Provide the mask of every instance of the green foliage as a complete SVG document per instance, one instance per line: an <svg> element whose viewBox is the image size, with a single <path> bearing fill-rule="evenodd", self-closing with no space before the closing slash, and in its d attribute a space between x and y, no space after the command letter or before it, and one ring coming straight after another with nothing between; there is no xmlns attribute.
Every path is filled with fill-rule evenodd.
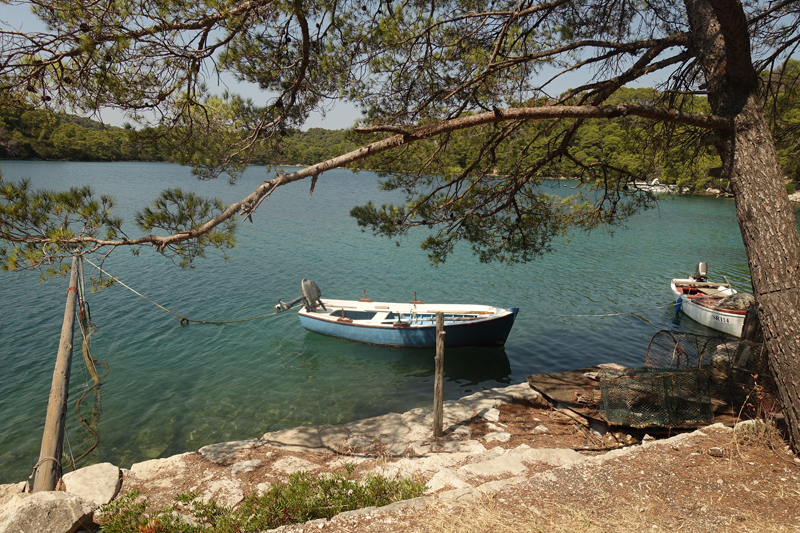
<svg viewBox="0 0 800 533"><path fill-rule="evenodd" d="M75 161L169 161L193 166L196 175L204 179L217 177L222 172L228 173L235 180L247 164L280 165L312 165L355 149L359 146L356 139L349 136L348 130L331 130L312 128L307 131L289 131L276 143L259 143L250 154L229 157L230 146L241 140L242 127L247 122L240 116L254 113L242 100L223 101L219 99L209 99L203 118L207 128L204 135L196 135L189 127L177 128L167 133L160 128L149 128L137 131L130 129L107 126L93 120L65 114L58 114L43 110L0 110L0 159L51 159ZM220 166L220 161L228 159L228 163Z"/></svg>
<svg viewBox="0 0 800 533"><path fill-rule="evenodd" d="M747 446L770 448L774 450L780 450L787 444L784 436L778 428L774 418L769 418L765 420L757 419L737 426L735 433L735 439L737 444Z"/></svg>
<svg viewBox="0 0 800 533"><path fill-rule="evenodd" d="M171 160L173 157L156 143L147 143L132 130L104 125L93 120L62 113L57 114L46 110L25 110L5 109L0 112L0 158L9 159L46 159L92 161L160 161Z"/></svg>
<svg viewBox="0 0 800 533"><path fill-rule="evenodd" d="M623 224L626 217L653 204L654 199L630 184L654 178L694 190L727 185L709 177L721 163L698 128L625 116L599 120L596 106L622 104L707 113L711 107L702 94L702 75L693 62L705 52L687 44L690 13L668 2L638 4L585 0L543 5L491 0L449 0L441 2L201 2L75 3L47 0L31 4L48 29L39 33L6 32L1 73L6 89L0 96L0 157L88 160L159 159L190 165L201 180L227 173L234 182L248 163L310 165L341 154L387 134L362 137L322 130L297 131L312 111L324 111L328 102L345 96L364 110L364 124L394 131L493 112L499 121L502 108L570 105L587 113L579 118L569 113L550 119L507 121L449 133L351 164L383 173L385 189L402 191L406 201L398 206L362 206L352 212L361 226L396 240L416 226L432 230L422 245L434 262L443 261L458 241L466 241L481 260L528 261L549 250L553 238L573 230ZM204 234L204 223L225 210L220 203L167 189L154 205L137 216L137 223L144 231L192 232L193 238L159 246L186 267L210 247L225 250L234 246L232 219ZM773 123L777 132L795 132L799 65L789 60L780 67L786 75L778 84L770 77L766 86L774 89ZM108 128L52 110L98 111L108 107L124 110L140 129ZM265 95L259 104L229 93L211 94L225 74L258 87ZM579 179L582 188L570 200L549 196L540 187L541 179L561 176ZM785 172L793 178L800 175L794 134L788 133L778 148ZM625 87L647 76L671 72L668 92ZM586 74L578 87L555 94L553 83L568 73ZM754 49L771 46L767 21L752 37ZM36 245L28 262L47 261L43 246ZM749 3L747 15L775 16ZM16 265L21 251L6 253L8 266ZM71 243L64 228L50 240Z"/></svg>
<svg viewBox="0 0 800 533"><path fill-rule="evenodd" d="M294 132L282 139L280 153L274 156L271 161L266 161L267 164L312 165L346 153L355 149L359 146L353 138L349 137L347 130L328 130L320 128L311 128L305 132L299 131Z"/></svg>
<svg viewBox="0 0 800 533"><path fill-rule="evenodd" d="M153 204L135 215L135 221L139 228L147 232L157 229L163 230L167 235L197 230L209 219L219 215L226 210L226 206L218 199L203 198L189 192L184 192L180 189L165 189ZM236 223L232 217L213 229L198 236L194 239L167 246L160 250L162 254L178 258L180 266L189 267L195 258L203 258L207 247L223 250L235 248Z"/></svg>
<svg viewBox="0 0 800 533"><path fill-rule="evenodd" d="M767 92L774 96L765 108L765 112L771 124L780 162L784 175L795 182L800 182L800 144L797 139L800 134L800 61L789 59L778 68L762 74L762 81Z"/></svg>
<svg viewBox="0 0 800 533"><path fill-rule="evenodd" d="M372 506L383 506L392 502L420 496L426 488L423 484L408 480L393 480L370 474L363 480L354 479L352 465L343 470L330 475L318 476L303 472L293 473L286 483L275 484L264 496L249 495L239 507L234 509L211 502L203 503L195 493L182 494L175 499L175 504L147 514L148 501L135 492L127 493L103 508L100 520L100 531L106 533L172 532L177 533L241 533L256 532L321 518L330 518L342 512ZM186 515L188 519L183 518L179 513Z"/></svg>
<svg viewBox="0 0 800 533"><path fill-rule="evenodd" d="M116 238L121 231L122 219L112 216L114 200L105 194L97 200L89 187L71 188L67 191L59 192L44 190L31 190L29 180L13 183L4 181L0 173L0 258L2 270L43 269L44 275L52 275L62 271L61 261L67 257L95 250L99 247L98 240Z"/></svg>
<svg viewBox="0 0 800 533"><path fill-rule="evenodd" d="M90 254L124 243L126 237L121 229L122 220L112 214L114 199L104 195L97 199L89 187L74 187L62 192L31 189L29 180L13 183L4 181L0 173L0 268L11 271L39 269L45 278L69 269L61 261L74 255ZM153 204L134 216L137 224L143 231L162 230L169 235L196 230L209 220L225 211L226 206L216 199L203 198L177 189L166 189ZM207 247L223 250L235 248L236 221L230 217L209 231L203 232L192 239L168 244L159 249L162 254L174 258L184 267L191 266L193 259L205 257Z"/></svg>
<svg viewBox="0 0 800 533"><path fill-rule="evenodd" d="M417 226L434 230L421 244L434 264L443 262L459 240L467 242L481 261L529 261L549 251L552 240L573 230L619 225L634 212L653 206L654 196L627 185L643 174L644 166L628 150L634 145L617 121L590 121L575 138L573 151L559 160L548 155L561 144L563 126L551 120L529 120L450 133L439 138L413 144L370 160L387 179L381 184L383 189L402 191L406 196L404 205L384 205L379 208L372 203L350 210L358 224L374 234L396 239ZM548 194L541 186L541 180L564 175L580 179L583 186L568 199ZM401 165L404 173L394 172Z"/></svg>

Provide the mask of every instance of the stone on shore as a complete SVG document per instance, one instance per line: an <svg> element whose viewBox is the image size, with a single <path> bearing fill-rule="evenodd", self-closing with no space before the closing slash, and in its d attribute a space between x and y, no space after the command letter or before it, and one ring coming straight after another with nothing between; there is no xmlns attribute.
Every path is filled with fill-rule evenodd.
<svg viewBox="0 0 800 533"><path fill-rule="evenodd" d="M18 499L23 496L26 489L27 483L25 482L18 483L0 485L0 510L7 503L13 499Z"/></svg>
<svg viewBox="0 0 800 533"><path fill-rule="evenodd" d="M91 505L78 496L64 492L51 492L43 491L28 495L23 498L10 501L0 508L0 533L73 533L82 528L89 528L92 524L93 510Z"/></svg>
<svg viewBox="0 0 800 533"><path fill-rule="evenodd" d="M468 482L460 478L456 473L449 469L443 469L433 476L427 483L426 495L432 493L444 488L453 489L470 488L471 486Z"/></svg>
<svg viewBox="0 0 800 533"><path fill-rule="evenodd" d="M322 447L323 445L319 426L303 426L295 428L281 430L265 434L262 439L265 443L275 447L280 447L292 451L307 451Z"/></svg>
<svg viewBox="0 0 800 533"><path fill-rule="evenodd" d="M234 462L239 455L245 451L259 446L261 443L259 439L248 439L250 440L235 441L213 444L202 447L197 451L208 461L219 464L224 464Z"/></svg>
<svg viewBox="0 0 800 533"><path fill-rule="evenodd" d="M69 472L62 477L67 492L78 496L91 505L94 510L98 509L103 505L110 503L121 488L122 481L120 468L110 463L100 463Z"/></svg>
<svg viewBox="0 0 800 533"><path fill-rule="evenodd" d="M318 468L318 466L301 458L289 456L278 460L272 465L272 469L283 473L289 475L295 472L306 472L314 470Z"/></svg>
<svg viewBox="0 0 800 533"><path fill-rule="evenodd" d="M504 482L497 477L509 474L517 476L527 471L529 462L543 461L549 464L566 464L575 458L534 457L536 450L520 448L508 451L500 447L489 450L483 445L493 441L508 442L510 438L497 407L506 403L525 401L536 404L543 399L526 383L503 388L481 391L464 398L444 402L444 438L432 439L433 410L429 407L416 408L402 414L392 413L339 425L306 426L267 433L261 438L213 444L202 447L198 453L189 453L137 463L124 471L107 463L87 467L63 477L67 492L28 494L23 493L24 484L0 486L0 533L46 531L74 533L81 523L90 524L93 510L113 499L123 483L125 490L140 490L155 505L169 504L178 493L193 491L204 501L216 500L220 505L235 506L250 492L262 494L294 472L327 470L345 465L376 461L378 455L387 459L371 467L373 472L392 478L414 477L428 480L429 493L460 495L489 489ZM474 427L489 429L480 441L472 435ZM476 466L474 471L465 468L468 463Z"/></svg>
<svg viewBox="0 0 800 533"><path fill-rule="evenodd" d="M458 469L458 474L489 477L500 475L519 473L527 471L527 463L542 463L557 467L584 461L586 457L571 449L534 449L524 444L491 460L466 465Z"/></svg>
<svg viewBox="0 0 800 533"><path fill-rule="evenodd" d="M131 466L130 473L138 482L146 482L156 487L168 488L172 486L174 479L182 475L186 468L184 459L190 453L185 453L166 458L150 460L135 464Z"/></svg>
<svg viewBox="0 0 800 533"><path fill-rule="evenodd" d="M231 476L236 477L240 473L252 472L252 471L262 464L262 460L248 460L234 463L231 468Z"/></svg>

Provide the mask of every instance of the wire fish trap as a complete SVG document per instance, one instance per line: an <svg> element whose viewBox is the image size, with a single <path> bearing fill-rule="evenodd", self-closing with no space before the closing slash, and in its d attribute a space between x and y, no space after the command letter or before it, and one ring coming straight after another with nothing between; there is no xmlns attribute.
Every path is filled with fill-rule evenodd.
<svg viewBox="0 0 800 533"><path fill-rule="evenodd" d="M598 373L601 395L601 414L610 424L640 428L652 426L667 427L674 427L689 423L709 422L713 416L709 388L709 376L707 371L698 369L668 369L644 367L620 370L616 369L603 369Z"/></svg>
<svg viewBox="0 0 800 533"><path fill-rule="evenodd" d="M723 360L729 365L733 358L740 341L728 339L718 336L706 336L662 330L654 335L648 346L644 366L657 368L698 369L706 365L715 365L719 360Z"/></svg>

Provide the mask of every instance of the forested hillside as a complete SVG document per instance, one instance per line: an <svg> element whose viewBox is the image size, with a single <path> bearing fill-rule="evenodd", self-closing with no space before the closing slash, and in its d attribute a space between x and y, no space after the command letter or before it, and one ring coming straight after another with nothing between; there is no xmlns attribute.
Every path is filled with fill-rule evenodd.
<svg viewBox="0 0 800 533"><path fill-rule="evenodd" d="M709 187L725 189L727 184L714 177L720 162L715 149L687 129L680 149L662 150L667 144L657 124L632 117L622 117L614 120L589 119L573 141L572 151L578 160L558 160L538 172L543 176L585 176L589 174L592 162L604 160L636 177L689 187L698 191ZM0 110L0 159L34 159L88 161L180 161L179 154L156 135L142 136L131 129L104 125L91 119L39 110L20 111ZM399 160L414 162L421 172L455 175L467 171L477 152L482 136L496 134L492 127L455 133L440 139L416 143L396 152L383 154L361 163L361 168L391 173L398 165ZM278 153L255 150L248 161L252 164L305 166L318 163L357 148L371 137L347 131L313 128L306 131L289 132L283 137ZM773 88L783 96L769 109L782 166L788 181L800 180L797 136L800 126L800 111L797 107L797 89L793 86ZM523 169L527 160L517 157L529 144L547 151L549 140L559 137L546 123L533 122L507 133L506 138L494 155L497 175L511 175ZM608 103L633 99L644 105L650 104L660 96L654 89L622 89ZM709 113L708 106L704 98L694 98L692 111ZM786 66L800 73L800 64L793 62Z"/></svg>
<svg viewBox="0 0 800 533"><path fill-rule="evenodd" d="M178 160L168 143L158 141L158 136L150 135L148 141L130 129L105 125L93 120L72 115L52 114L43 110L29 110L25 111L3 110L0 114L0 159L28 159L90 161L173 161ZM271 156L255 151L250 162L256 164L276 164L309 165L338 155L356 147L354 143L346 141L347 130L331 130L313 128L303 132L293 132L285 137L280 154Z"/></svg>
<svg viewBox="0 0 800 533"><path fill-rule="evenodd" d="M107 126L93 120L72 115L55 115L43 110L29 110L25 111L5 110L0 113L0 159L43 159L93 161L148 160L163 161L168 159L165 155L158 152L157 148L133 141L130 131L123 128Z"/></svg>

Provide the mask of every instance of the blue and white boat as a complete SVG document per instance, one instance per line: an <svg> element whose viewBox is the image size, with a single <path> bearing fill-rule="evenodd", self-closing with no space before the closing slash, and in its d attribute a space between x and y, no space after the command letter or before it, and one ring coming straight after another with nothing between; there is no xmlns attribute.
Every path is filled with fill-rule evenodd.
<svg viewBox="0 0 800 533"><path fill-rule="evenodd" d="M303 305L298 314L302 325L310 331L320 334L358 342L388 346L434 348L436 344L436 312L443 312L445 337L445 347L476 346L504 346L519 310L516 306L509 309L483 305L429 304L415 300L409 303L375 302L365 297L359 300L344 300L322 299L318 288L313 281L303 280L301 284L303 295L289 303L280 302L275 311L285 311L302 300Z"/></svg>

